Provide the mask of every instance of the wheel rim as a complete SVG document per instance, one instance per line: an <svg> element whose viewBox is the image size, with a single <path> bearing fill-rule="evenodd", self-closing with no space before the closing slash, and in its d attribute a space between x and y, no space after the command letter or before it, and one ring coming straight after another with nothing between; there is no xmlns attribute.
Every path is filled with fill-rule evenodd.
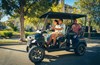
<svg viewBox="0 0 100 65"><path fill-rule="evenodd" d="M78 51L80 55L83 55L85 52L85 46L79 46Z"/></svg>
<svg viewBox="0 0 100 65"><path fill-rule="evenodd" d="M44 54L42 50L38 49L35 49L32 53L31 55L32 59L32 60L39 61L43 58Z"/></svg>

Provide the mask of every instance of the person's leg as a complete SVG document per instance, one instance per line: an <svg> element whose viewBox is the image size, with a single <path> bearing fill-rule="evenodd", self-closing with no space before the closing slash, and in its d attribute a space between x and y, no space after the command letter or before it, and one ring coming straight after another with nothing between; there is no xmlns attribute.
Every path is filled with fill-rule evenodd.
<svg viewBox="0 0 100 65"><path fill-rule="evenodd" d="M52 33L47 43L49 45L53 38L54 38L55 34L56 33Z"/></svg>
<svg viewBox="0 0 100 65"><path fill-rule="evenodd" d="M67 39L66 44L67 42L66 46L69 47L70 47L70 36L69 33L66 37Z"/></svg>
<svg viewBox="0 0 100 65"><path fill-rule="evenodd" d="M53 39L53 45L55 45L56 41L56 36L54 36Z"/></svg>
<svg viewBox="0 0 100 65"><path fill-rule="evenodd" d="M47 42L47 45L49 45L52 40L52 34Z"/></svg>
<svg viewBox="0 0 100 65"><path fill-rule="evenodd" d="M60 33L59 33L58 37L60 37L59 41L60 39L60 43L59 47L62 47L64 45L65 41L64 34Z"/></svg>
<svg viewBox="0 0 100 65"><path fill-rule="evenodd" d="M75 39L73 36L72 42L72 46L75 47L76 47L76 46L79 41L79 39L77 35L76 35Z"/></svg>
<svg viewBox="0 0 100 65"><path fill-rule="evenodd" d="M63 36L63 34L58 32L58 33L55 34L53 40L53 45L55 45L57 38L57 37L62 36Z"/></svg>
<svg viewBox="0 0 100 65"><path fill-rule="evenodd" d="M58 33L56 32L53 37L52 40L53 38L53 45L55 45L57 37L58 37Z"/></svg>

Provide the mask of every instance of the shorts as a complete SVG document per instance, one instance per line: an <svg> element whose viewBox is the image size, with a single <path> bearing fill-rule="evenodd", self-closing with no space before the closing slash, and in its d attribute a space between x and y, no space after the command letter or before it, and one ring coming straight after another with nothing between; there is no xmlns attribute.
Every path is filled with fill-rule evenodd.
<svg viewBox="0 0 100 65"><path fill-rule="evenodd" d="M64 35L60 32L54 32L51 34L54 34L56 38Z"/></svg>

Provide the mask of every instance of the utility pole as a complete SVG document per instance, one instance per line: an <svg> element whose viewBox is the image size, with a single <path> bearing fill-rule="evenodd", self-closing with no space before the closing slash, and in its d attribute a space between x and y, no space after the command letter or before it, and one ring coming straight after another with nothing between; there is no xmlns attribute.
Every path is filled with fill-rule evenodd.
<svg viewBox="0 0 100 65"><path fill-rule="evenodd" d="M63 6L63 12L65 12L65 0L62 0Z"/></svg>
<svg viewBox="0 0 100 65"><path fill-rule="evenodd" d="M59 4L62 4L63 8L62 6L62 12L65 12L65 0L59 0Z"/></svg>
<svg viewBox="0 0 100 65"><path fill-rule="evenodd" d="M66 8L67 8L65 1L67 0L63 0L63 12L67 13L66 12Z"/></svg>
<svg viewBox="0 0 100 65"><path fill-rule="evenodd" d="M89 17L88 26L88 37L90 40L91 36L91 19Z"/></svg>

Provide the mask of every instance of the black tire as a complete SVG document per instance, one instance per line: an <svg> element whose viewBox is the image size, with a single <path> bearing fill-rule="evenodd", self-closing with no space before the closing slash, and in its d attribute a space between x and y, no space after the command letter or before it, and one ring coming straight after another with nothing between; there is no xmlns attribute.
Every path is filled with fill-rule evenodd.
<svg viewBox="0 0 100 65"><path fill-rule="evenodd" d="M74 50L75 54L79 56L81 56L85 54L86 50L86 45L84 44L79 44Z"/></svg>
<svg viewBox="0 0 100 65"><path fill-rule="evenodd" d="M29 50L29 55L28 53L29 59L32 61L30 62L36 63L40 62L44 59L45 53L45 52L42 48L35 46L33 47Z"/></svg>
<svg viewBox="0 0 100 65"><path fill-rule="evenodd" d="M28 46L27 45L26 50L28 53L30 48Z"/></svg>

